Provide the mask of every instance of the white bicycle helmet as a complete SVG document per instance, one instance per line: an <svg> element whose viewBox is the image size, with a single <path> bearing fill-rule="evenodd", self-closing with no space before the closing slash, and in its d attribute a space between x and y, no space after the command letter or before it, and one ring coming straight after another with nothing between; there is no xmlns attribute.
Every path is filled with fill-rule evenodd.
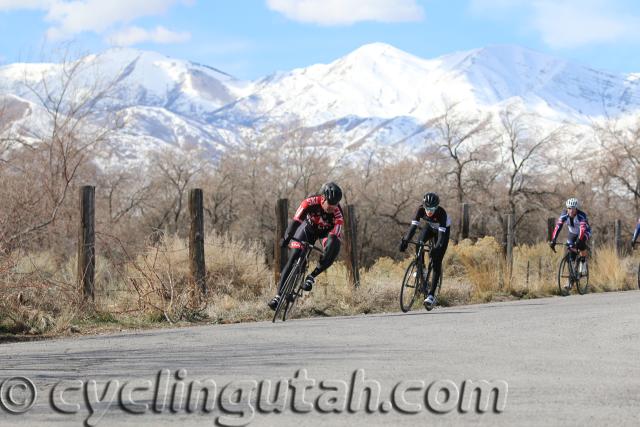
<svg viewBox="0 0 640 427"><path fill-rule="evenodd" d="M579 206L579 202L577 198L573 198L573 197L566 200L566 208L568 209L572 208L576 208L576 210Z"/></svg>

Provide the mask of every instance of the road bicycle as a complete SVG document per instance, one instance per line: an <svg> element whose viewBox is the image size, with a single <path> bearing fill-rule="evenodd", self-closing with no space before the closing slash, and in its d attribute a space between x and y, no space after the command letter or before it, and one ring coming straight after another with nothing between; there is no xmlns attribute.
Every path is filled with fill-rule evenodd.
<svg viewBox="0 0 640 427"><path fill-rule="evenodd" d="M428 296L428 288L433 270L433 261L430 255L433 248L433 242L430 238L426 243L422 242L411 241L407 242L416 246L416 252L414 258L406 269L400 292L400 308L405 313L410 311L416 300ZM437 299L437 295L442 283L442 278L443 274L441 274L439 282L434 294L435 299L433 306L435 306ZM424 261L424 251L429 255L429 262L425 272Z"/></svg>
<svg viewBox="0 0 640 427"><path fill-rule="evenodd" d="M302 287L306 274L310 255L314 250L322 254L323 250L312 244L293 238L290 240L298 242L302 245L302 252L292 267L283 285L281 296L280 300L275 310L272 322L275 322L281 313L282 315L282 321L286 321L288 315L289 317L297 300L303 293Z"/></svg>
<svg viewBox="0 0 640 427"><path fill-rule="evenodd" d="M560 262L558 270L558 285L561 296L566 296L570 294L571 290L575 286L579 294L583 295L588 292L589 279L588 256L581 264L579 254L574 244L564 243L566 249L565 254Z"/></svg>

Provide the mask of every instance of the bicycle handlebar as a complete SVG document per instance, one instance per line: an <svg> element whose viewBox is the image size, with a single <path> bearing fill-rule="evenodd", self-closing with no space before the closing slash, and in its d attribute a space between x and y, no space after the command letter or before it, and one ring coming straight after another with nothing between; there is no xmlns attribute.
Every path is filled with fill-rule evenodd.
<svg viewBox="0 0 640 427"><path fill-rule="evenodd" d="M312 245L308 242L297 239L295 237L291 237L290 241L295 241L301 244L305 247L309 247L312 251L315 250L322 254L325 252L314 244Z"/></svg>
<svg viewBox="0 0 640 427"><path fill-rule="evenodd" d="M573 244L572 244L564 242L565 243L555 243L553 244L555 245L568 246L573 247L577 245ZM547 243L553 243L551 240L550 242Z"/></svg>
<svg viewBox="0 0 640 427"><path fill-rule="evenodd" d="M425 242L413 241L407 241L408 244L412 244L417 246L419 247L423 247L426 249L424 250L430 251L432 247L432 243L429 241Z"/></svg>
<svg viewBox="0 0 640 427"><path fill-rule="evenodd" d="M556 243L553 245L560 245L566 247L572 252L579 252L579 250L577 248L575 243L573 244L568 243L564 242L565 243ZM555 250L553 247L552 249L554 252L555 254ZM548 242L551 243L553 242ZM589 249L588 247L587 250Z"/></svg>

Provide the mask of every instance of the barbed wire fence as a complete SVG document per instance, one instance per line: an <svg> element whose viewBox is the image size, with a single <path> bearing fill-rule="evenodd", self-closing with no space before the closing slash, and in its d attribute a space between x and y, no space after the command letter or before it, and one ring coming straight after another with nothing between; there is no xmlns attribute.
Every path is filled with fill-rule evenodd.
<svg viewBox="0 0 640 427"><path fill-rule="evenodd" d="M123 241L121 237L96 227L90 216L95 215L95 188L85 186L80 189L80 205L81 215L77 256L68 260L55 275L40 268L41 261L28 252L0 253L0 310L23 330L38 329L46 330L51 320L45 316L38 319L34 311L50 313L49 317L64 316L69 322L81 315L96 313L106 315L149 314L172 323L182 320L196 320L204 317L208 298L236 292L237 281L223 277L222 270L240 270L238 263L268 277L269 268L273 271L271 286L275 285L286 257L278 244L284 233L289 216L287 199L276 200L276 224L272 242L274 254L272 266L268 266L265 254L268 248L255 242L240 241L219 233L205 235L201 189L191 189L189 207L191 223L189 236L186 240L163 230L154 230L142 240ZM509 281L516 269L525 278L526 286L535 281L540 282L553 271L554 266L540 256L529 259L521 254L514 256L514 249L517 245L514 228L509 226L504 247L505 258L500 268L507 268ZM349 281L354 288L360 286L359 252L364 249L358 245L358 220L356 206L346 205L346 240L343 253L347 268ZM614 246L619 257L627 253L622 237L622 225L619 219L613 225ZM462 240L470 237L472 206L464 204L462 210ZM547 241L555 224L555 218L547 218ZM28 240L17 244L28 248ZM600 245L606 244L602 239L596 242ZM250 288L254 295L259 291ZM226 256L222 261L216 258Z"/></svg>

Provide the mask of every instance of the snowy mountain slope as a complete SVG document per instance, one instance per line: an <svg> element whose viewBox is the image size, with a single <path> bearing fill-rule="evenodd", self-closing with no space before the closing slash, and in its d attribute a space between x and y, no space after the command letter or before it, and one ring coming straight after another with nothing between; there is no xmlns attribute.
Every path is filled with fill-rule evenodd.
<svg viewBox="0 0 640 427"><path fill-rule="evenodd" d="M295 70L258 83L252 95L233 104L226 115L245 114L249 111L274 118L285 119L296 113L311 125L346 116L389 118L407 116L423 121L436 115L444 102L464 102L473 108L483 109L514 98L521 98L531 110L551 119L569 119L586 123L588 116L602 116L606 112L613 115L640 109L640 80L629 77L597 71L542 54L514 46L496 46L448 55L431 60L426 60L410 55L386 44L377 43L364 46L336 61Z"/></svg>
<svg viewBox="0 0 640 427"><path fill-rule="evenodd" d="M550 128L563 121L586 125L599 117L637 114L640 110L640 74L624 75L604 72L516 46L494 46L446 55L433 59L422 59L380 42L363 46L335 61L279 73L251 82L240 81L215 68L134 49L111 49L100 54L87 56L79 62L78 77L72 90L80 94L93 87L100 88L112 84L110 95L99 107L108 111L121 113L126 119L126 125L116 136L114 143L124 157L140 155L157 145L167 144L178 148L201 147L213 156L233 146L243 132L251 131L258 134L268 128L286 127L294 123L339 141L346 153L369 151L382 147L393 147L404 152L423 147L428 121L441 114L447 104L458 103L467 111L496 113L507 105L516 105ZM63 68L74 64L14 64L0 67L0 93L23 113L15 118L25 122L24 114L39 114L38 101L30 86L38 92L44 79L54 92L59 89Z"/></svg>
<svg viewBox="0 0 640 427"><path fill-rule="evenodd" d="M214 68L181 60L172 59L156 53L122 48L114 48L97 55L90 55L81 59L77 71L78 78L74 79L76 89L93 87L100 89L113 85L112 107L126 107L140 105L159 107L181 113L193 114L202 111L214 110L246 94L248 84L240 81ZM69 63L66 64L12 64L0 68L0 91L10 92L34 101L34 95L27 85L36 86L44 79L54 91L59 89L62 74L71 70L77 64Z"/></svg>

